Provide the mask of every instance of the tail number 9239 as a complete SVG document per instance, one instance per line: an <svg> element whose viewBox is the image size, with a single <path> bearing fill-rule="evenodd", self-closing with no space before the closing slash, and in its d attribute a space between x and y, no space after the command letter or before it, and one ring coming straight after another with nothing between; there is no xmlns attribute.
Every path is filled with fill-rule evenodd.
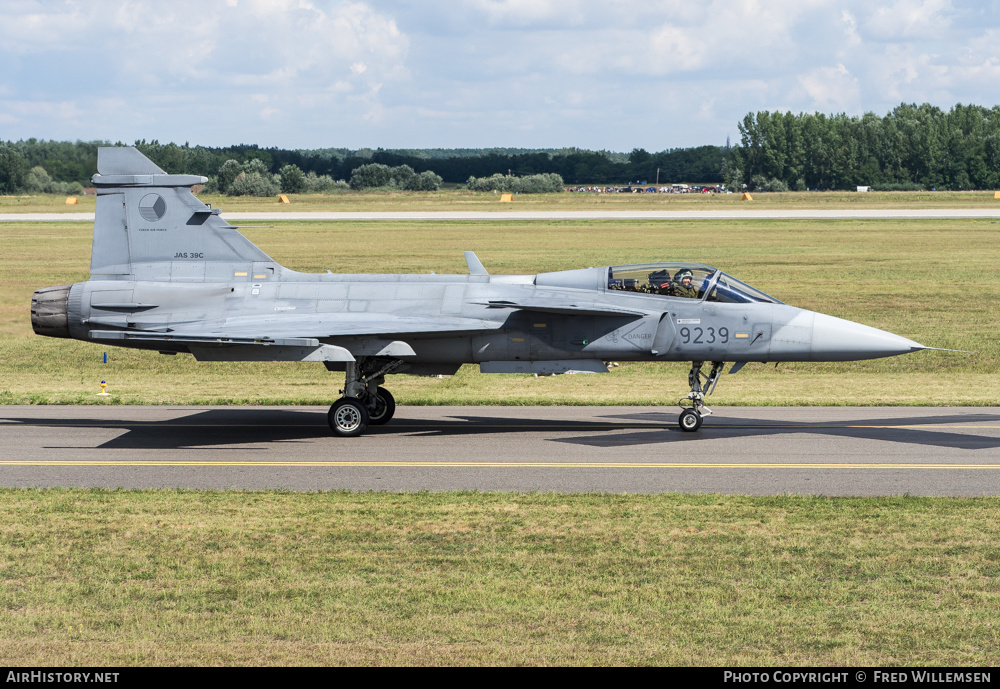
<svg viewBox="0 0 1000 689"><path fill-rule="evenodd" d="M715 343L727 344L729 340L730 334L728 328L724 327L717 328L713 327L708 327L704 328L700 327L683 327L678 331L683 344L717 344Z"/></svg>

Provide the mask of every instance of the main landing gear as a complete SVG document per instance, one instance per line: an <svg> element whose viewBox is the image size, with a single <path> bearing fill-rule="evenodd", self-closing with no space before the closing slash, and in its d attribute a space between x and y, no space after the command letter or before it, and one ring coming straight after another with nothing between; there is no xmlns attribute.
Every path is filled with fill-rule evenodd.
<svg viewBox="0 0 1000 689"><path fill-rule="evenodd" d="M704 417L714 413L703 402L704 396L712 394L724 367L724 362L712 362L711 372L706 376L701 370L704 362L695 360L689 373L689 383L691 391L686 398L682 398L679 403L683 410L678 419L680 430L687 432L694 432L701 428ZM701 385L704 379L705 386Z"/></svg>
<svg viewBox="0 0 1000 689"><path fill-rule="evenodd" d="M333 404L328 413L328 422L334 435L342 437L358 437L366 431L369 425L379 425L387 423L393 416L396 408L395 400L389 391L379 386L384 382L384 377L400 366L402 362L397 359L366 357L346 364L345 388L342 392L344 396Z"/></svg>

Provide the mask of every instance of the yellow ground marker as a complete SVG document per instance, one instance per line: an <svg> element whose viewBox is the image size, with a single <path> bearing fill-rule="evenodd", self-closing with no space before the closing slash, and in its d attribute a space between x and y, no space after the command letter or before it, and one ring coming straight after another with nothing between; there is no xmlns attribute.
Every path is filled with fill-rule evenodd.
<svg viewBox="0 0 1000 689"><path fill-rule="evenodd" d="M506 194L502 194L500 198L501 202L512 202L513 200L513 194L509 193L504 193Z"/></svg>
<svg viewBox="0 0 1000 689"><path fill-rule="evenodd" d="M750 193L746 192L744 192L741 197L742 202L743 201L753 201L753 199Z"/></svg>
<svg viewBox="0 0 1000 689"><path fill-rule="evenodd" d="M74 196L70 196L66 198L65 203L67 205L77 205L78 201L77 197Z"/></svg>
<svg viewBox="0 0 1000 689"><path fill-rule="evenodd" d="M280 203L287 204L291 203L290 202L290 201L287 196L288 195L282 194L280 194L278 198Z"/></svg>

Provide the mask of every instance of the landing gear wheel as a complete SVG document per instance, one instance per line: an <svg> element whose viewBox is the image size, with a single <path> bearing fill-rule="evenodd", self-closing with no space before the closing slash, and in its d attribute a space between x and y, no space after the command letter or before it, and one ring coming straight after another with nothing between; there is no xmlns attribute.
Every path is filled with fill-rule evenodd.
<svg viewBox="0 0 1000 689"><path fill-rule="evenodd" d="M369 408L369 423L373 425L381 425L386 423L393 417L396 406L394 398L389 391L381 387L378 387L375 396L375 405L373 409Z"/></svg>
<svg viewBox="0 0 1000 689"><path fill-rule="evenodd" d="M686 409L679 415L679 426L682 431L689 432L695 432L700 428L703 422L703 416L695 409Z"/></svg>
<svg viewBox="0 0 1000 689"><path fill-rule="evenodd" d="M365 405L355 398L342 398L332 405L328 413L328 422L333 433L340 437L358 437L364 433L369 423L369 414Z"/></svg>

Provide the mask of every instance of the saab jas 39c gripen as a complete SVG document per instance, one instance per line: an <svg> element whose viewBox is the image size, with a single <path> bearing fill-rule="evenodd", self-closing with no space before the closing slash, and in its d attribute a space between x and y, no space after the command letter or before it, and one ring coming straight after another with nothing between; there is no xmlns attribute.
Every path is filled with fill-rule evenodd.
<svg viewBox="0 0 1000 689"><path fill-rule="evenodd" d="M680 401L679 427L696 432L711 410L704 404L728 361L734 374L748 362L808 362L857 360L892 356L930 348L879 329L787 305L711 266L691 263L646 263L523 275L490 275L473 252L465 252L469 275L302 274L279 265L191 193L191 186L208 181L204 177L166 173L133 147L99 148L96 205L90 281L37 290L31 304L32 325L37 334L157 351L164 354L191 353L198 361L321 361L329 370L346 372L343 396L332 405L327 418L334 435L361 436L370 424L386 424L396 411L393 397L383 386L387 374L453 375L463 363L477 363L483 372L555 374L573 371L607 372L606 361L691 361L689 394ZM703 362L712 362L709 374L702 371Z"/></svg>

